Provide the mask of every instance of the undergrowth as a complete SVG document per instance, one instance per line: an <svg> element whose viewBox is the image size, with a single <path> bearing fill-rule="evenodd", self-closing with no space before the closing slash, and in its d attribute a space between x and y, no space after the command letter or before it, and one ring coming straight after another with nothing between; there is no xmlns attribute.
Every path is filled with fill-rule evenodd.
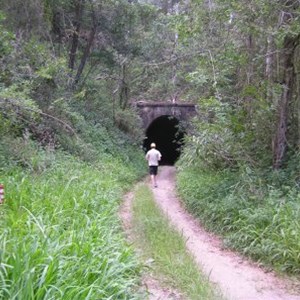
<svg viewBox="0 0 300 300"><path fill-rule="evenodd" d="M97 155L88 160L60 151L45 151L30 140L15 139L5 142L12 147L10 151L2 145L0 149L0 181L5 187L5 202L0 208L0 299L136 299L140 297L135 289L139 279L140 266L131 248L126 243L117 216L117 211L122 194L145 172L142 166L143 155L136 150L134 160L130 153L131 147L124 146L123 152L116 156L94 151Z"/></svg>
<svg viewBox="0 0 300 300"><path fill-rule="evenodd" d="M285 175L272 172L263 175L246 168L233 172L226 170L218 172L214 171L200 170L194 167L180 168L177 181L179 193L189 211L195 215L206 228L222 235L226 246L230 247L278 271L296 275L300 275L300 196L297 186L292 182L277 180Z"/></svg>

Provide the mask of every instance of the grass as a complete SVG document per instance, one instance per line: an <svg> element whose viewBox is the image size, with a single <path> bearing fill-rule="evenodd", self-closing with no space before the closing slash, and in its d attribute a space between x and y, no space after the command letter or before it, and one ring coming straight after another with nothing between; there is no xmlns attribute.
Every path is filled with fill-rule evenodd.
<svg viewBox="0 0 300 300"><path fill-rule="evenodd" d="M154 261L150 268L157 274L162 274L161 283L166 285L170 285L185 295L186 299L216 299L207 279L202 275L197 267L193 258L188 253L186 249L185 242L181 234L172 228L168 220L163 216L153 199L153 194L146 185L140 185L135 193L133 208L134 215L133 220L136 230L137 242L145 254L145 260L149 259Z"/></svg>
<svg viewBox="0 0 300 300"><path fill-rule="evenodd" d="M179 172L177 185L180 195L189 211L201 220L201 222L206 228L223 236L225 245L242 253L281 273L300 275L300 237L299 233L300 227L300 194L296 188L284 186L285 190L265 184L263 178L253 174L237 173L225 171L212 173L204 170L200 171L193 168L184 168Z"/></svg>
<svg viewBox="0 0 300 300"><path fill-rule="evenodd" d="M120 200L124 191L128 189L138 177L138 171L131 165L120 160L107 157L93 166L65 154L56 154L53 158L52 164L38 173L34 173L18 168L10 169L1 173L0 181L5 184L6 200L4 205L0 206L0 299L10 299L35 300L44 299L139 299L136 289L139 280L140 266L133 251L125 241L117 215Z"/></svg>

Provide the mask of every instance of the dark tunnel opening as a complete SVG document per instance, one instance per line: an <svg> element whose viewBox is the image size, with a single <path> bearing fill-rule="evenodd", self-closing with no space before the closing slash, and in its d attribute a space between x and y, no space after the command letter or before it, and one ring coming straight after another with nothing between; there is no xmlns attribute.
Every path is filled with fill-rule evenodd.
<svg viewBox="0 0 300 300"><path fill-rule="evenodd" d="M157 149L161 152L162 156L161 165L174 165L180 155L182 144L183 146L184 131L178 119L172 116L167 115L156 118L149 126L146 131L146 137L143 146L146 151L150 150L150 145L152 142L156 143Z"/></svg>

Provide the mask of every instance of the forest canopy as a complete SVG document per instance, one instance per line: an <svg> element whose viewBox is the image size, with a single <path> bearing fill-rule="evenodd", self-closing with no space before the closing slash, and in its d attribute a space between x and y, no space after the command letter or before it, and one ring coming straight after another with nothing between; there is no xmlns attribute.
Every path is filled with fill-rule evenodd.
<svg viewBox="0 0 300 300"><path fill-rule="evenodd" d="M197 106L197 116L191 119L182 144L180 159L176 162L178 192L188 208L206 228L223 236L226 245L282 272L299 275L300 271L299 251L300 121L300 0L15 0L0 2L0 182L6 189L6 200L0 209L0 297L30 299L138 299L136 286L140 272L140 267L131 249L120 234L117 212L121 198L146 172L142 143L145 129L136 109L136 102L192 103Z"/></svg>
<svg viewBox="0 0 300 300"><path fill-rule="evenodd" d="M44 144L59 143L57 133L63 128L67 135L75 135L79 131L82 118L110 127L111 122L122 130L134 136L142 137L136 131L138 120L131 104L137 101L184 101L198 104L201 115L195 122L195 129L188 144L191 160L199 155L209 165L219 167L239 165L242 160L254 166L262 165L280 169L298 151L299 133L299 1L223 1L218 0L196 1L113 1L72 0L67 1L35 0L1 2L1 46L0 50L1 68L0 82L1 86L1 134L10 132L20 136L26 130Z"/></svg>

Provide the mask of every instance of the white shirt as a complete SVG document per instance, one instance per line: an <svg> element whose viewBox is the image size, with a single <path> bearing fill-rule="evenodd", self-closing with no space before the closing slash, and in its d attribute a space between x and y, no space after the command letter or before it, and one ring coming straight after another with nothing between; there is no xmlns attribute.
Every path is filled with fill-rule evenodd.
<svg viewBox="0 0 300 300"><path fill-rule="evenodd" d="M151 166L158 166L162 156L160 152L154 148L153 148L149 150L146 155L146 159L148 160L148 165Z"/></svg>

